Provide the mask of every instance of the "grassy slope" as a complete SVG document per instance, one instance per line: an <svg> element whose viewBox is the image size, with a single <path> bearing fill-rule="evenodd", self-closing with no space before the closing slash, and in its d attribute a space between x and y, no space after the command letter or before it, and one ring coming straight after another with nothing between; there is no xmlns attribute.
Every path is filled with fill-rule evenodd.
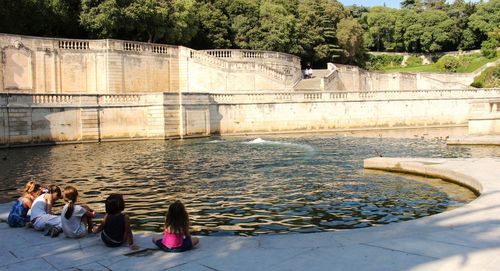
<svg viewBox="0 0 500 271"><path fill-rule="evenodd" d="M388 72L443 72L438 69L434 62L434 64L423 65L410 67L393 67L384 69L383 71ZM476 58L468 65L459 68L457 72L460 73L468 73L472 72L476 70L487 63L494 61L500 58L500 54L497 53L497 57L494 59L488 59L481 56Z"/></svg>

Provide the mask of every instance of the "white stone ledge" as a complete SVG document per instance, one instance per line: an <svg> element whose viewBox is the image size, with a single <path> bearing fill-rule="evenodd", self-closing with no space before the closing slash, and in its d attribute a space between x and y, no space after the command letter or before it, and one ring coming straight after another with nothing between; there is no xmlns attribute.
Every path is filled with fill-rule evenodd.
<svg viewBox="0 0 500 271"><path fill-rule="evenodd" d="M394 171L445 178L468 186L480 192L480 196L474 201L459 208L419 219L381 226L350 230L309 234L269 235L250 237L202 237L199 247L191 251L180 254L157 252L148 252L139 257L127 256L128 248L106 248L96 235L77 240L70 240L62 237L51 239L29 229L12 229L0 222L0 259L0 270L35 270L42 268L46 270L103 270L284 270L498 270L500 249L500 158L464 159L386 158L370 158L365 161L365 168ZM135 233L135 240L143 248L153 248L149 233ZM6 218L11 204L0 204L0 218Z"/></svg>
<svg viewBox="0 0 500 271"><path fill-rule="evenodd" d="M460 159L452 162L448 159L432 159L410 158L390 158L378 157L364 160L364 169L374 169L395 172L434 177L462 185L472 190L477 196L483 192L483 188L480 181L476 180L474 177L470 176L465 173L457 171L454 167L449 168L451 163L456 164L460 164Z"/></svg>

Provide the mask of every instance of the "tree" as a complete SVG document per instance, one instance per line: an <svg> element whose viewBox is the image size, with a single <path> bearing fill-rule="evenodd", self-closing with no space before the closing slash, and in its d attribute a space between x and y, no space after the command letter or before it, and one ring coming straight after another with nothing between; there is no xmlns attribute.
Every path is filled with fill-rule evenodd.
<svg viewBox="0 0 500 271"><path fill-rule="evenodd" d="M347 18L340 21L337 26L337 37L340 47L345 51L345 56L349 63L360 63L364 56L363 39L363 30L360 24L355 19L351 18Z"/></svg>
<svg viewBox="0 0 500 271"><path fill-rule="evenodd" d="M450 5L447 11L448 16L452 18L456 18L457 26L458 28L463 30L460 35L461 37L459 38L460 42L458 48L461 49L474 49L476 41L475 40L476 38L474 34L471 30L466 27L469 21L469 17L475 12L475 8L476 4L469 2L466 3L465 0L455 0L453 4Z"/></svg>
<svg viewBox="0 0 500 271"><path fill-rule="evenodd" d="M420 23L423 27L423 31L420 40L422 52L436 52L452 50L458 47L460 35L460 29L457 28L457 22L452 18L448 17L444 11L434 10L430 10L422 13L420 19Z"/></svg>
<svg viewBox="0 0 500 271"><path fill-rule="evenodd" d="M487 39L488 33L494 31L500 27L500 0L491 0L487 2L482 2L478 4L476 12L469 17L468 28L468 32L474 35L474 44L476 48L482 41Z"/></svg>
<svg viewBox="0 0 500 271"><path fill-rule="evenodd" d="M423 6L422 1L420 0L405 0L400 2L401 7L405 9L411 9L421 11Z"/></svg>
<svg viewBox="0 0 500 271"><path fill-rule="evenodd" d="M325 66L327 62L331 62L342 52L338 48L336 35L338 22L346 16L347 11L343 9L342 5L336 1L330 0L305 0L299 4L298 15L298 37L299 48L303 50L302 57L304 62L313 63L317 66Z"/></svg>
<svg viewBox="0 0 500 271"><path fill-rule="evenodd" d="M58 37L80 37L85 36L85 32L78 22L78 15L80 11L80 0L25 0L21 1L17 0L0 0L0 32L29 35Z"/></svg>
<svg viewBox="0 0 500 271"><path fill-rule="evenodd" d="M347 11L350 15L352 17L356 19L360 19L365 12L366 14L369 10L368 8L364 6L353 5L348 7L347 6Z"/></svg>
<svg viewBox="0 0 500 271"><path fill-rule="evenodd" d="M173 8L168 21L167 27L167 31L165 35L165 42L172 44L188 45L189 43L195 36L199 30L197 26L197 19L196 0L162 0L172 2L172 6Z"/></svg>
<svg viewBox="0 0 500 271"><path fill-rule="evenodd" d="M124 24L123 16L120 7L115 0L104 0L99 2L92 0L82 0L82 11L80 14L80 22L94 37L101 38L119 38L118 34L120 29Z"/></svg>
<svg viewBox="0 0 500 271"><path fill-rule="evenodd" d="M240 48L249 49L251 48L250 41L255 39L258 32L259 22L259 2L252 0L234 0L229 2L226 6L226 10L229 17L230 25L230 35L233 43L235 47Z"/></svg>
<svg viewBox="0 0 500 271"><path fill-rule="evenodd" d="M128 33L137 33L134 39L142 40L147 39L147 42L155 42L161 39L165 38L168 29L166 29L173 7L167 1L145 0L133 0L128 6L124 6L121 11L126 22L127 20L126 28Z"/></svg>
<svg viewBox="0 0 500 271"><path fill-rule="evenodd" d="M363 19L366 25L365 42L366 47L377 51L394 50L396 46L395 43L394 36L395 26L397 14L397 10L389 8L381 7L372 7L369 13L364 14Z"/></svg>
<svg viewBox="0 0 500 271"><path fill-rule="evenodd" d="M259 11L259 24L258 31L249 43L252 49L263 50L267 50L293 53L297 51L296 44L296 18L288 12L284 5L270 0L264 0L261 4Z"/></svg>
<svg viewBox="0 0 500 271"><path fill-rule="evenodd" d="M230 31L230 23L227 15L223 13L223 11L214 4L210 2L199 2L197 8L198 22L200 29L195 38L191 43L191 47L203 49L216 48L230 48L232 44L231 43L229 31Z"/></svg>

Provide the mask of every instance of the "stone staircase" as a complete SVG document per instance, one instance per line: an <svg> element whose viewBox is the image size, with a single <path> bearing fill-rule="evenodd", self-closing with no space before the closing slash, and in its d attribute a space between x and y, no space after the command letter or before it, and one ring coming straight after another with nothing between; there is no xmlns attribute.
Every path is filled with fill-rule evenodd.
<svg viewBox="0 0 500 271"><path fill-rule="evenodd" d="M317 70L313 70L313 77L308 79L302 79L294 86L294 90L297 91L317 91L321 90L321 80L327 76L330 72L330 70L326 69L315 69Z"/></svg>

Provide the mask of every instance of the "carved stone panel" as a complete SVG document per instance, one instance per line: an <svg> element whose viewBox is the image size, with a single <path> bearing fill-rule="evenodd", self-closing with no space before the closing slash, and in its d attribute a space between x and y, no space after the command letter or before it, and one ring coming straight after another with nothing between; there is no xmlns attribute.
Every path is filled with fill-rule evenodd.
<svg viewBox="0 0 500 271"><path fill-rule="evenodd" d="M22 91L33 90L32 60L32 53L27 49L23 47L18 48L12 47L8 47L3 50L3 74L4 90L18 90Z"/></svg>

